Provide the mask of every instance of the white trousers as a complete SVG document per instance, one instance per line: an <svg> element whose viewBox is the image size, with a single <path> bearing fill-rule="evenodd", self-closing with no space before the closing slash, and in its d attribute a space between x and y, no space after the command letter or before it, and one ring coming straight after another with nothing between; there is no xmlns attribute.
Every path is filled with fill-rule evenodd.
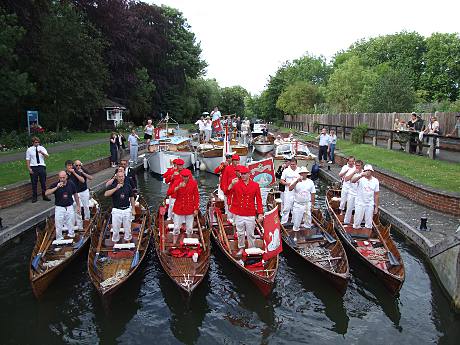
<svg viewBox="0 0 460 345"><path fill-rule="evenodd" d="M312 224L311 207L311 202L308 202L304 204L294 202L292 213L293 230L295 231L299 231L300 229L301 224L305 215L305 223L304 223L306 228L311 228Z"/></svg>
<svg viewBox="0 0 460 345"><path fill-rule="evenodd" d="M131 145L130 148L130 160L135 164L137 164L138 158L138 145Z"/></svg>
<svg viewBox="0 0 460 345"><path fill-rule="evenodd" d="M344 219L344 223L347 224L349 224L351 220L352 212L355 208L355 200L356 196L354 193L350 192L349 191L347 198L347 204L346 211Z"/></svg>
<svg viewBox="0 0 460 345"><path fill-rule="evenodd" d="M120 239L120 231L121 225L123 225L124 233L124 240L127 241L131 240L132 236L131 235L131 224L132 216L131 218L132 212L130 207L123 210L115 208L112 209L112 231L113 229L112 240L114 242L118 242Z"/></svg>
<svg viewBox="0 0 460 345"><path fill-rule="evenodd" d="M78 192L81 207L83 207L84 214L84 218L85 220L89 220L91 216L90 211L89 205L90 195L89 189L87 189L83 191L79 193ZM81 214L80 216L80 220L82 218Z"/></svg>
<svg viewBox="0 0 460 345"><path fill-rule="evenodd" d="M168 217L167 215L168 220L173 219L173 214L174 216L173 210L174 204L176 199L171 197L169 197L169 198L168 215Z"/></svg>
<svg viewBox="0 0 460 345"><path fill-rule="evenodd" d="M283 224L287 223L289 218L289 214L291 211L293 207L294 203L294 191L286 191L282 194L284 194L283 206L281 224ZM288 188L288 186L285 187Z"/></svg>
<svg viewBox="0 0 460 345"><path fill-rule="evenodd" d="M341 197L339 209L342 211L346 209L345 208L347 201L349 190L349 188L347 187L343 187L342 185L341 193Z"/></svg>
<svg viewBox="0 0 460 345"><path fill-rule="evenodd" d="M55 206L55 217L56 239L61 240L64 238L62 232L64 227L68 229L68 233L70 237L74 237L74 210L73 206L63 207L59 206Z"/></svg>
<svg viewBox="0 0 460 345"><path fill-rule="evenodd" d="M251 248L255 246L255 239L254 235L255 223L255 216L240 216L235 214L234 216L238 239L238 248L245 248L245 233L247 236L248 244L248 248Z"/></svg>
<svg viewBox="0 0 460 345"><path fill-rule="evenodd" d="M353 227L354 229L358 229L361 228L361 223L364 218L365 221L365 228L367 228L371 229L372 227L374 204L370 204L364 205L357 203L355 206L355 211Z"/></svg>
<svg viewBox="0 0 460 345"><path fill-rule="evenodd" d="M194 216L193 214L189 215L180 215L174 214L173 216L174 222L173 235L179 235L180 232L180 228L184 222L186 225L186 231L187 235L191 235L193 232L193 226Z"/></svg>
<svg viewBox="0 0 460 345"><path fill-rule="evenodd" d="M227 196L224 196L225 214L226 212L227 218L232 224L234 221L234 216L232 212L230 211L229 207L228 200Z"/></svg>

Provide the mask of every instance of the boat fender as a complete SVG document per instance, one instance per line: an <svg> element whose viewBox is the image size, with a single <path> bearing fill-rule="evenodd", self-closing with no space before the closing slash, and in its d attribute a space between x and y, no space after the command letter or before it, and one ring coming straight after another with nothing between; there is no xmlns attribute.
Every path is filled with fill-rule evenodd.
<svg viewBox="0 0 460 345"><path fill-rule="evenodd" d="M146 157L144 157L143 162L144 171L145 170L149 169L148 168L148 161Z"/></svg>
<svg viewBox="0 0 460 345"><path fill-rule="evenodd" d="M189 154L191 155L191 162L193 166L194 164L195 166L196 158L194 153Z"/></svg>
<svg viewBox="0 0 460 345"><path fill-rule="evenodd" d="M203 162L201 162L200 166L200 170L203 171L207 170L206 169L206 164Z"/></svg>

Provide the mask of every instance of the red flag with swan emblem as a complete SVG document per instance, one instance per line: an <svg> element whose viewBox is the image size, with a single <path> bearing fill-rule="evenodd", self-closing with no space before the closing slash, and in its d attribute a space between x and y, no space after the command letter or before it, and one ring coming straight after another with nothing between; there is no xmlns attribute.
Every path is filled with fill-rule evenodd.
<svg viewBox="0 0 460 345"><path fill-rule="evenodd" d="M278 206L272 210L264 214L264 222L263 220L264 234L265 252L263 255L263 259L266 261L282 252L282 245L281 234L280 221L279 217Z"/></svg>

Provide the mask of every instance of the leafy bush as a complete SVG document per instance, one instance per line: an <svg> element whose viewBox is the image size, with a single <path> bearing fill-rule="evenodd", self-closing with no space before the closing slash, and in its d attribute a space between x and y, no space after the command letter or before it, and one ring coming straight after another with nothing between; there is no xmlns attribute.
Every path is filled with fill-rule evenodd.
<svg viewBox="0 0 460 345"><path fill-rule="evenodd" d="M352 130L351 137L351 139L352 143L357 144L362 144L364 141L364 137L368 130L368 125L366 124L360 124Z"/></svg>
<svg viewBox="0 0 460 345"><path fill-rule="evenodd" d="M39 137L42 144L47 144L66 141L71 139L70 132L66 131L57 132L47 131L43 133L33 134L30 137L27 132L21 132L19 133L13 130L14 131L7 132L6 130L2 130L0 134L0 147L4 150L27 147L31 145L31 137L35 136Z"/></svg>
<svg viewBox="0 0 460 345"><path fill-rule="evenodd" d="M313 131L316 131L314 132L318 131L319 127L319 123L316 121L314 121L313 124Z"/></svg>

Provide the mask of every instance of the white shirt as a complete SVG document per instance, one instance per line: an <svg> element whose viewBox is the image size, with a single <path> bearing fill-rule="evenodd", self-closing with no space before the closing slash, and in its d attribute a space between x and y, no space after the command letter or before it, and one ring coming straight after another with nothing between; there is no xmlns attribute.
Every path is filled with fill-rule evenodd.
<svg viewBox="0 0 460 345"><path fill-rule="evenodd" d="M331 144L335 145L337 141L337 136L334 134L333 136L329 135L329 144Z"/></svg>
<svg viewBox="0 0 460 345"><path fill-rule="evenodd" d="M200 119L196 121L195 124L197 124L199 127L199 131L204 131L205 129L205 122Z"/></svg>
<svg viewBox="0 0 460 345"><path fill-rule="evenodd" d="M146 125L144 129L144 133L149 135L153 135L154 127L153 125Z"/></svg>
<svg viewBox="0 0 460 345"><path fill-rule="evenodd" d="M30 166L46 166L45 160L45 156L40 153L39 154L40 163L38 165L36 158L36 150L44 152L46 154L48 154L46 149L43 146L39 145L37 147L33 146L29 147L26 152L26 160L30 161Z"/></svg>
<svg viewBox="0 0 460 345"><path fill-rule="evenodd" d="M328 146L329 142L329 135L327 134L323 135L322 133L319 138L319 146Z"/></svg>
<svg viewBox="0 0 460 345"><path fill-rule="evenodd" d="M305 180L301 180L303 181L297 183L293 191L294 191L294 201L297 203L303 204L310 203L311 201L311 194L316 193L315 185L311 179L307 179Z"/></svg>
<svg viewBox="0 0 460 345"><path fill-rule="evenodd" d="M346 181L349 183L348 188L348 192L352 195L356 196L357 194L358 182L352 183L350 179L349 181ZM356 168L352 168L349 173L346 174L347 177L353 174L353 176L358 176L362 173L355 174Z"/></svg>
<svg viewBox="0 0 460 345"><path fill-rule="evenodd" d="M128 142L133 146L137 146L138 144L138 139L137 135L130 134L128 138Z"/></svg>
<svg viewBox="0 0 460 345"><path fill-rule="evenodd" d="M439 128L439 122L437 121L433 121L435 122L430 122L429 125L429 134L434 134L438 132Z"/></svg>
<svg viewBox="0 0 460 345"><path fill-rule="evenodd" d="M288 186L297 179L301 175L297 172L301 169L298 167L297 166L296 170L292 170L290 166L288 168L284 169L284 170L282 174L281 179L286 181L288 184L285 192L294 192L289 190Z"/></svg>
<svg viewBox="0 0 460 345"><path fill-rule="evenodd" d="M341 174L345 173L341 179L342 181L342 188L349 188L351 184L351 181L344 181L344 177L355 172L355 166L354 166L350 168L347 163L346 165L343 166L339 174Z"/></svg>
<svg viewBox="0 0 460 345"><path fill-rule="evenodd" d="M214 121L220 118L221 117L221 113L218 109L218 111L212 112L212 121Z"/></svg>
<svg viewBox="0 0 460 345"><path fill-rule="evenodd" d="M374 193L379 191L379 181L375 177L371 177L371 179L365 178L367 177L363 177L357 181L357 194L356 198L355 203L361 205L374 205Z"/></svg>
<svg viewBox="0 0 460 345"><path fill-rule="evenodd" d="M205 125L204 129L210 131L212 131L212 122L211 120L207 120L205 123Z"/></svg>

